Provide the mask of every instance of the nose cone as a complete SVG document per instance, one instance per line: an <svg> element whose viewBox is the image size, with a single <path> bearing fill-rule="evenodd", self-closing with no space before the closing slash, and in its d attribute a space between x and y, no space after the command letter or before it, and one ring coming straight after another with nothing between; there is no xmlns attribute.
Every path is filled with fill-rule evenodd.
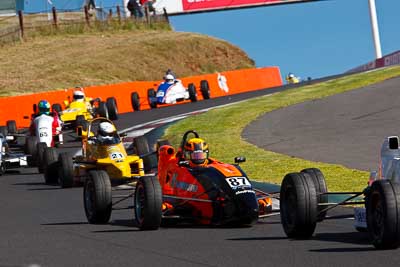
<svg viewBox="0 0 400 267"><path fill-rule="evenodd" d="M238 209L238 216L241 223L242 224L246 224L251 225L257 222L259 216L259 212L258 203L256 197L254 193L245 193L237 195L236 201Z"/></svg>

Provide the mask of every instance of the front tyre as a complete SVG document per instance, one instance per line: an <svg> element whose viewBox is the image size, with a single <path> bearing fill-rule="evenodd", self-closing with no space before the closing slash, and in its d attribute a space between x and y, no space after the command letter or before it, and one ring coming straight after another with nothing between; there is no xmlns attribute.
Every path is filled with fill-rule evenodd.
<svg viewBox="0 0 400 267"><path fill-rule="evenodd" d="M280 197L281 220L285 233L289 238L302 239L309 239L313 234L317 223L318 205L316 190L312 177L306 173L289 173L284 178L281 186Z"/></svg>
<svg viewBox="0 0 400 267"><path fill-rule="evenodd" d="M85 212L88 222L92 224L103 224L108 223L111 216L112 208L112 198L110 178L106 172L102 170L94 170L89 172L89 177L85 180L84 187L84 193L83 195Z"/></svg>
<svg viewBox="0 0 400 267"><path fill-rule="evenodd" d="M159 228L161 224L162 210L162 196L161 187L158 180L154 175L150 177L143 177L139 179L136 185L135 192L135 219L138 226L140 230L155 230Z"/></svg>
<svg viewBox="0 0 400 267"><path fill-rule="evenodd" d="M190 83L188 86L188 88L189 98L191 102L197 102L197 96L196 89L194 84Z"/></svg>
<svg viewBox="0 0 400 267"><path fill-rule="evenodd" d="M378 249L395 249L399 247L400 243L400 185L389 180L378 180L372 183L369 193L368 192L366 199L366 214L368 231L374 246Z"/></svg>

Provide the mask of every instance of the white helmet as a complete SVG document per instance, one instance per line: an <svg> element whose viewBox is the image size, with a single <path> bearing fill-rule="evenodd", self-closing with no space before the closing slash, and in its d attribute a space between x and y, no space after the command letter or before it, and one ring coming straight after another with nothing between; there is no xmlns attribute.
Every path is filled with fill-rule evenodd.
<svg viewBox="0 0 400 267"><path fill-rule="evenodd" d="M175 78L174 77L172 74L166 74L164 78L166 82L173 82Z"/></svg>
<svg viewBox="0 0 400 267"><path fill-rule="evenodd" d="M292 78L294 78L294 74L293 73L289 73L289 77Z"/></svg>
<svg viewBox="0 0 400 267"><path fill-rule="evenodd" d="M73 99L76 101L78 101L83 102L85 97L85 94L81 91L74 91L73 95Z"/></svg>
<svg viewBox="0 0 400 267"><path fill-rule="evenodd" d="M113 136L113 135L116 130L114 126L114 125L109 122L102 122L99 124L99 128L98 132L100 136Z"/></svg>

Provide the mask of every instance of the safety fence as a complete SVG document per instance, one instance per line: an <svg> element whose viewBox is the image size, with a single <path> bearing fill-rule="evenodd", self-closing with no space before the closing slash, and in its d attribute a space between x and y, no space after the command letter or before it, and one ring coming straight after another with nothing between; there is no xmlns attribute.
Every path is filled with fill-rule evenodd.
<svg viewBox="0 0 400 267"><path fill-rule="evenodd" d="M265 67L263 68L246 69L188 77L180 79L186 88L191 82L195 85L199 101L203 100L200 90L200 84L202 80L208 81L210 92L210 98L225 96L279 86L283 85L280 72L279 67ZM63 101L72 95L74 88L58 91L53 91L34 94L0 98L0 125L4 125L7 120L16 120L18 127L28 127L31 120L27 119L33 111L33 105L43 99L48 100L51 104L58 103L62 105ZM140 106L140 110L150 109L147 96L148 89L152 88L156 89L160 81L136 81L109 85L93 86L83 88L86 96L94 98L100 97L103 101L110 97L115 97L117 102L118 110L120 113L133 112L132 97L132 93L136 92L139 96Z"/></svg>
<svg viewBox="0 0 400 267"><path fill-rule="evenodd" d="M58 33L79 33L92 30L99 30L134 29L140 27L153 27L158 24L169 24L169 19L165 9L163 14L156 14L149 11L148 6L144 10L144 16L136 18L126 11L123 7L117 6L98 8L89 8L85 5L82 9L74 10L58 10L54 7L50 10L44 11L37 13L26 13L19 11L13 15L0 16L0 45L6 43L24 40L28 37L40 35L48 35Z"/></svg>

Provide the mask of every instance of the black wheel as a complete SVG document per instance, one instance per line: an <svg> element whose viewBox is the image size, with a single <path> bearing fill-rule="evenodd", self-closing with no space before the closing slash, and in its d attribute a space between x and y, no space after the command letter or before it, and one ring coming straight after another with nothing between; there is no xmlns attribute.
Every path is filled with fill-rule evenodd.
<svg viewBox="0 0 400 267"><path fill-rule="evenodd" d="M68 188L74 186L73 162L72 158L69 154L65 152L60 154L58 159L60 167L59 168L59 172L58 176L59 180L59 183L62 188Z"/></svg>
<svg viewBox="0 0 400 267"><path fill-rule="evenodd" d="M196 102L197 100L197 96L196 89L194 85L195 84L190 83L188 86L188 88L189 98L191 102Z"/></svg>
<svg viewBox="0 0 400 267"><path fill-rule="evenodd" d="M156 108L157 108L157 101L155 101L156 96L156 92L153 88L149 88L151 89L148 89L147 93L148 97L148 102L151 109Z"/></svg>
<svg viewBox="0 0 400 267"><path fill-rule="evenodd" d="M118 111L116 99L113 97L108 97L106 101L107 110L108 110L109 119L113 120L117 120L118 118Z"/></svg>
<svg viewBox="0 0 400 267"><path fill-rule="evenodd" d="M134 141L134 145L136 153L136 154L140 156L150 153L150 150L147 139L145 136L137 136L139 137L135 137L133 141Z"/></svg>
<svg viewBox="0 0 400 267"><path fill-rule="evenodd" d="M54 103L52 106L52 111L55 111L59 114L62 110L62 106L58 103Z"/></svg>
<svg viewBox="0 0 400 267"><path fill-rule="evenodd" d="M161 187L158 180L154 175L150 177L143 177L139 179L136 185L135 194L135 219L138 226L142 230L155 230L159 228L161 223L162 207L162 196Z"/></svg>
<svg viewBox="0 0 400 267"><path fill-rule="evenodd" d="M366 213L368 232L376 249L394 249L399 247L400 243L400 185L389 180L377 180L372 184L369 192L366 198Z"/></svg>
<svg viewBox="0 0 400 267"><path fill-rule="evenodd" d="M38 139L35 137L37 136L29 136L26 138L25 147L25 153L31 156L28 157L28 165L31 166L36 166L37 164L37 147Z"/></svg>
<svg viewBox="0 0 400 267"><path fill-rule="evenodd" d="M6 122L8 133L12 134L16 134L17 133L17 129L16 122L15 120L9 120Z"/></svg>
<svg viewBox="0 0 400 267"><path fill-rule="evenodd" d="M6 137L8 133L7 126L0 126L0 132L4 137L5 138Z"/></svg>
<svg viewBox="0 0 400 267"><path fill-rule="evenodd" d="M324 203L328 203L328 196L323 193L327 193L328 191L324 176L322 172L317 168L308 168L301 171L303 173L307 173L312 177L316 190L317 195L317 199L319 204ZM326 211L321 213L321 210L325 209L328 206L324 206L320 205L322 206L318 206L318 222L319 222L323 221L326 215Z"/></svg>
<svg viewBox="0 0 400 267"><path fill-rule="evenodd" d="M98 113L100 117L103 117L108 119L109 117L107 106L105 102L100 102L99 105L98 110L97 114Z"/></svg>
<svg viewBox="0 0 400 267"><path fill-rule="evenodd" d="M131 95L131 101L132 107L134 111L139 111L140 109L140 101L139 94L136 92L132 92Z"/></svg>
<svg viewBox="0 0 400 267"><path fill-rule="evenodd" d="M85 180L84 189L84 203L85 213L89 223L94 224L103 224L108 222L110 218L112 210L112 198L110 178L106 172L102 170L94 170L89 172L89 177Z"/></svg>
<svg viewBox="0 0 400 267"><path fill-rule="evenodd" d="M43 165L44 169L44 173L45 183L48 184L53 184L57 182L58 178L58 155L56 149L57 148L50 147L46 147L44 150Z"/></svg>
<svg viewBox="0 0 400 267"><path fill-rule="evenodd" d="M203 97L203 99L210 99L210 91L209 84L207 80L201 80L200 83L200 87L201 93Z"/></svg>
<svg viewBox="0 0 400 267"><path fill-rule="evenodd" d="M313 234L317 223L317 200L316 189L312 177L306 173L289 173L284 178L281 186L280 195L280 208L281 220L285 233L289 238L302 239L310 238Z"/></svg>
<svg viewBox="0 0 400 267"><path fill-rule="evenodd" d="M1 176L6 172L6 168L4 163L2 162L0 162L0 176Z"/></svg>
<svg viewBox="0 0 400 267"><path fill-rule="evenodd" d="M76 127L78 127L83 126L83 125L86 120L84 115L77 115L76 118Z"/></svg>
<svg viewBox="0 0 400 267"><path fill-rule="evenodd" d="M37 144L37 161L38 169L39 173L43 173L45 169L44 162L44 152L47 147L47 144L45 142L41 142Z"/></svg>

